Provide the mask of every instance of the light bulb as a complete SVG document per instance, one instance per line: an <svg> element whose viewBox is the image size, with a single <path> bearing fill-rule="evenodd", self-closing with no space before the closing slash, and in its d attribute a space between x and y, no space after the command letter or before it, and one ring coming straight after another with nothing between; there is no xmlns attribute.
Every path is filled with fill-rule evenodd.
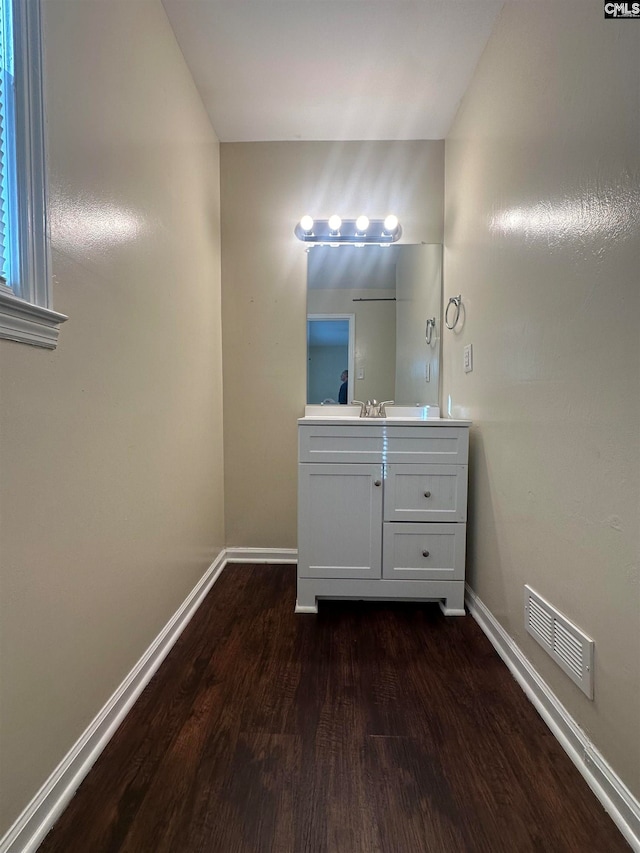
<svg viewBox="0 0 640 853"><path fill-rule="evenodd" d="M363 234L366 232L369 226L369 218L365 215L360 215L356 220L356 228L358 233Z"/></svg>
<svg viewBox="0 0 640 853"><path fill-rule="evenodd" d="M330 230L335 233L339 231L342 223L341 217L335 214L329 218L328 223Z"/></svg>
<svg viewBox="0 0 640 853"><path fill-rule="evenodd" d="M309 233L313 230L314 222L313 218L309 215L304 215L300 221L300 227L305 233Z"/></svg>
<svg viewBox="0 0 640 853"><path fill-rule="evenodd" d="M384 223L384 229L386 233L391 233L395 232L398 227L398 219L396 215L390 214L385 218Z"/></svg>

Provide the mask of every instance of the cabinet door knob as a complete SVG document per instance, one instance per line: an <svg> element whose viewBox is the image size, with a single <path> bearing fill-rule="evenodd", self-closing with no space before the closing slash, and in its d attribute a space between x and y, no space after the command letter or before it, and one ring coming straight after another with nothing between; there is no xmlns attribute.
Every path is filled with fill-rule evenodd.
<svg viewBox="0 0 640 853"><path fill-rule="evenodd" d="M374 484L376 487L380 487L381 486L381 482L380 480L376 480L374 483Z"/></svg>
<svg viewBox="0 0 640 853"><path fill-rule="evenodd" d="M429 551L427 550L423 550L422 554L424 558L429 557Z"/></svg>
<svg viewBox="0 0 640 853"><path fill-rule="evenodd" d="M431 492L429 491L425 491L424 494L425 498L430 498L431 496Z"/></svg>

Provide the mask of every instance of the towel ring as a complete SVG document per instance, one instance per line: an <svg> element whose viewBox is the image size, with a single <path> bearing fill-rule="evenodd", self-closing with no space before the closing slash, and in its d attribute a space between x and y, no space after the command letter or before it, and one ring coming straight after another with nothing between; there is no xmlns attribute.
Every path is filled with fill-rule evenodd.
<svg viewBox="0 0 640 853"><path fill-rule="evenodd" d="M461 294L456 297L450 297L445 314L445 324L448 329L453 330L456 326L459 320L461 300ZM452 322L449 321L449 310L453 304L455 307L455 311L454 318Z"/></svg>
<svg viewBox="0 0 640 853"><path fill-rule="evenodd" d="M433 337L433 333L435 329L436 322L435 318L429 318L426 322L426 326L425 337L427 345L431 345Z"/></svg>

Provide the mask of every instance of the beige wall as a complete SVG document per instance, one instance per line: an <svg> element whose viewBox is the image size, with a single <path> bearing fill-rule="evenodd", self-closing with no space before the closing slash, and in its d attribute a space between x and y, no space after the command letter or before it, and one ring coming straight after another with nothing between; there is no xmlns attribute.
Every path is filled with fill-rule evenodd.
<svg viewBox="0 0 640 853"><path fill-rule="evenodd" d="M640 28L628 21L604 21L600 0L583 3L506 3L446 144L445 296L463 294L464 323L456 334L444 331L444 398L451 397L451 414L473 418L468 568L470 583L637 797L640 793L639 684L640 618L639 557L640 409L639 290L640 248L638 66L640 54ZM595 699L591 703L523 630L523 585L527 582L595 639ZM474 346L474 372L464 375L462 347L469 342Z"/></svg>
<svg viewBox="0 0 640 853"><path fill-rule="evenodd" d="M226 535L228 544L261 547L296 547L296 419L303 413L305 401L306 293L306 253L293 234L294 225L305 212L324 219L336 211L349 218L363 211L376 218L394 210L400 218L404 229L402 243L442 242L443 190L443 142L414 142L329 143L319 142L257 143L226 143L221 145L223 316Z"/></svg>
<svg viewBox="0 0 640 853"><path fill-rule="evenodd" d="M224 544L222 426L218 145L159 1L94 3L48 0L44 4L51 219L55 307L69 315L56 352L0 341L0 583L0 837L35 793L180 604Z"/></svg>

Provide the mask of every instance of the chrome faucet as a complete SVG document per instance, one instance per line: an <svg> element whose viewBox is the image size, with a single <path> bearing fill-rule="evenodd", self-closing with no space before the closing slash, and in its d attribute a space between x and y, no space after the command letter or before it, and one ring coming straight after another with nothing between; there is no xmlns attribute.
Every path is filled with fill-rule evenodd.
<svg viewBox="0 0 640 853"><path fill-rule="evenodd" d="M383 418L386 417L386 405L390 405L394 403L394 401L387 401L379 403L375 400L369 400L365 403L357 400L351 400L352 404L357 404L361 407L359 417Z"/></svg>

